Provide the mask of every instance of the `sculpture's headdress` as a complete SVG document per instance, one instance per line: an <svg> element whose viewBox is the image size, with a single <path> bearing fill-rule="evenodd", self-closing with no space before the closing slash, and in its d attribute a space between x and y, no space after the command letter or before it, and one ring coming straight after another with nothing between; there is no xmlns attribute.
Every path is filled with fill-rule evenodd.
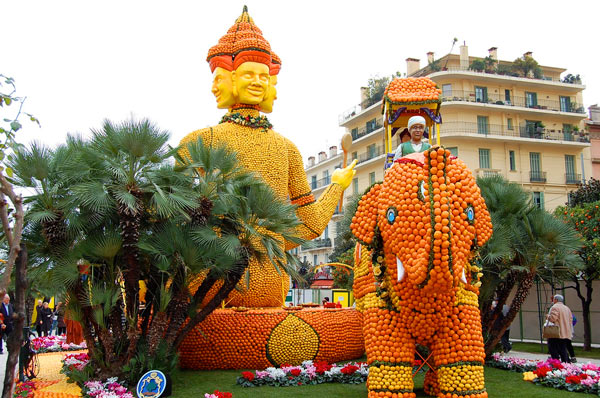
<svg viewBox="0 0 600 398"><path fill-rule="evenodd" d="M271 75L277 74L281 66L281 60L276 55L272 53L270 45L266 39L262 36L262 32L254 23L253 19L249 16L248 11L245 5L241 16L237 18L234 24L220 40L217 45L211 47L208 53L207 60L212 72L218 66L230 71L234 70L240 65L245 62L255 62L262 63L269 66Z"/></svg>

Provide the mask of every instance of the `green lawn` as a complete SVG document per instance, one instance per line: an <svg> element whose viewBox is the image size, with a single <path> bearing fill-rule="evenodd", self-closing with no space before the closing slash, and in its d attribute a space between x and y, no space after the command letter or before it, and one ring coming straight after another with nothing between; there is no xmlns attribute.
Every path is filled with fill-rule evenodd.
<svg viewBox="0 0 600 398"><path fill-rule="evenodd" d="M533 353L541 353L548 354L548 349L547 344L532 343L512 342L512 349L516 351L528 352ZM585 358L600 359L600 348L594 348L590 351L585 351L580 347L574 345L574 350L577 358ZM510 355L510 352L507 354Z"/></svg>
<svg viewBox="0 0 600 398"><path fill-rule="evenodd" d="M240 371L178 371L173 376L173 398L203 398L204 393L211 392L215 390L232 392L234 398L283 398L287 397L356 398L367 398L366 385L325 384L295 387L267 387L243 388L235 384L236 378L240 375ZM537 398L542 397L546 398L561 397L586 398L594 395L557 390L547 387L538 386L522 380L522 374L509 371L485 367L486 387L491 398ZM423 380L423 375L419 374L415 381L417 389L417 397L426 397L422 390Z"/></svg>

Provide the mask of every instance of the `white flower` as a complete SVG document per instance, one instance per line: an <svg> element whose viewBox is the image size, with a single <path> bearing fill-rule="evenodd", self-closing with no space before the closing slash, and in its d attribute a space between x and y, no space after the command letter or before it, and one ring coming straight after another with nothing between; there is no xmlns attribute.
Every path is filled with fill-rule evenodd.
<svg viewBox="0 0 600 398"><path fill-rule="evenodd" d="M301 365L304 367L312 366L313 365L313 361L311 360L305 360L307 361L303 361Z"/></svg>

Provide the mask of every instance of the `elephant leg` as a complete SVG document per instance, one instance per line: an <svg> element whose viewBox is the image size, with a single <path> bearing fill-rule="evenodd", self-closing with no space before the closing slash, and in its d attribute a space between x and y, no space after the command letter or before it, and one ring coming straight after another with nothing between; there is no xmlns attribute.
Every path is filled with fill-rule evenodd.
<svg viewBox="0 0 600 398"><path fill-rule="evenodd" d="M424 383L424 392L431 396L435 396L439 395L440 391L439 387L437 371L430 367L425 376ZM432 364L435 363L435 358L432 357L429 362Z"/></svg>
<svg viewBox="0 0 600 398"><path fill-rule="evenodd" d="M364 320L364 330L367 359L370 366L367 382L368 398L393 396L407 398L414 398L412 374L415 344L406 327L400 327L398 322L400 318L397 312L381 308L365 309Z"/></svg>
<svg viewBox="0 0 600 398"><path fill-rule="evenodd" d="M447 325L443 328L436 341L434 354L436 358L436 364L439 388L437 396L441 398L449 398L455 396L471 398L487 398L484 382L484 362L485 354L483 348L483 342L479 309L472 305L460 305L453 309L453 313L449 319Z"/></svg>

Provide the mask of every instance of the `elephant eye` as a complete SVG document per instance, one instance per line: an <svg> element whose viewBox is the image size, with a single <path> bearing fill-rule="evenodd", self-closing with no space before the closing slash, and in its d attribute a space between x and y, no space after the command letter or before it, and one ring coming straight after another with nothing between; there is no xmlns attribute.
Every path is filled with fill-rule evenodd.
<svg viewBox="0 0 600 398"><path fill-rule="evenodd" d="M386 218L389 224L393 224L396 218L397 214L397 212L395 208L394 207L390 207L387 211L386 216Z"/></svg>
<svg viewBox="0 0 600 398"><path fill-rule="evenodd" d="M425 184L423 180L420 180L418 184L418 189L417 194L418 198L422 201L425 201L425 195L426 193L425 188Z"/></svg>
<svg viewBox="0 0 600 398"><path fill-rule="evenodd" d="M468 205L466 209L465 208L465 213L467 216L467 221L470 223L468 224L473 224L475 220L475 214L474 209L472 205Z"/></svg>

